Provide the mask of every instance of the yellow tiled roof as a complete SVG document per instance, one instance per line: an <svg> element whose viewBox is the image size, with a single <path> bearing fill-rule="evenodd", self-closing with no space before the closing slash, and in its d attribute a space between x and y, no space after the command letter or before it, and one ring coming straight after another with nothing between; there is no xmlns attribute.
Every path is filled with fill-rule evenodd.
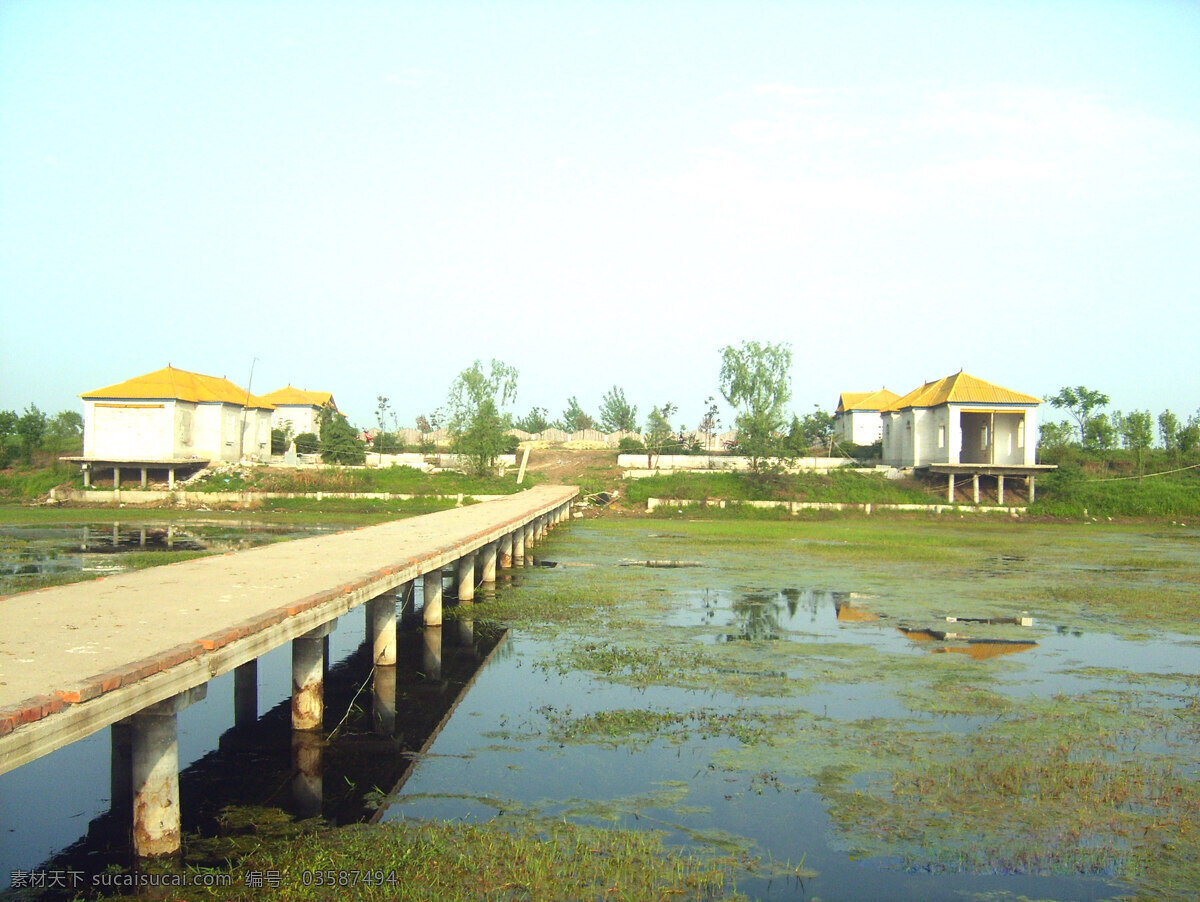
<svg viewBox="0 0 1200 902"><path fill-rule="evenodd" d="M289 385L285 387L261 396L263 400L277 406L287 405L321 407L330 406L336 410L336 406L331 393L325 392L301 390Z"/></svg>
<svg viewBox="0 0 1200 902"><path fill-rule="evenodd" d="M168 367L109 386L81 394L82 399L173 399L194 402L221 402L254 408L273 409L273 404L252 394L225 379Z"/></svg>
<svg viewBox="0 0 1200 902"><path fill-rule="evenodd" d="M899 398L897 394L885 388L872 392L845 392L840 395L839 402L836 412L840 413L852 410L882 410L887 408L891 403Z"/></svg>
<svg viewBox="0 0 1200 902"><path fill-rule="evenodd" d="M895 410L935 407L945 403L1000 404L1041 404L1041 398L1013 391L983 380L961 371L933 382L928 382L898 399L884 409Z"/></svg>

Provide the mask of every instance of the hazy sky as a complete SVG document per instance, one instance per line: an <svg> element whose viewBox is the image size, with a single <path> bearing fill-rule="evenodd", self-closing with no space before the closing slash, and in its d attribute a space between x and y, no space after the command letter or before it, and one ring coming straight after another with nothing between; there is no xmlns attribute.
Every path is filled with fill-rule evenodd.
<svg viewBox="0 0 1200 902"><path fill-rule="evenodd" d="M1109 393L1114 408L1193 413L1200 404L1200 2L657 2L340 2L4 0L0 15L0 408L82 409L77 395L169 364L230 379L261 393L286 385L331 391L354 423L372 425L376 395L389 395L403 425L443 403L454 375L476 359L501 358L521 371L515 413L539 404L558 416L572 394L591 412L614 383L645 413L668 399L692 427L717 389L720 347L746 339L792 343L794 410L834 409L839 391L907 390L959 370L1038 396L1080 383Z"/></svg>

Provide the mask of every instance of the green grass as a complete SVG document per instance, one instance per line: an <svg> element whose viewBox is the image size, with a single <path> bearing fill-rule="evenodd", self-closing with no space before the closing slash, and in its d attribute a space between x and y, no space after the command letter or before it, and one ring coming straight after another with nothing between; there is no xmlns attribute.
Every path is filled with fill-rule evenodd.
<svg viewBox="0 0 1200 902"><path fill-rule="evenodd" d="M882 477L835 469L827 474L807 473L769 475L760 478L744 473L723 472L705 473L679 473L627 480L625 490L626 499L632 503L643 503L650 497L674 499L720 499L733 501L760 500L781 500L815 502L867 503L934 503L938 500L924 487L909 480L887 480Z"/></svg>
<svg viewBox="0 0 1200 902"><path fill-rule="evenodd" d="M713 856L704 857L665 847L661 833L582 826L561 821L515 824L511 830L500 824L429 823L405 821L374 827L349 827L337 830L283 828L287 834L277 839L252 833L193 843L187 851L185 866L157 865L158 873L181 874L184 870L229 879L215 894L224 900L258 900L267 897L298 902L353 899L410 902L475 902L479 900L549 902L564 900L744 900L733 885L731 861ZM202 900L214 898L214 889L172 888L171 899Z"/></svg>

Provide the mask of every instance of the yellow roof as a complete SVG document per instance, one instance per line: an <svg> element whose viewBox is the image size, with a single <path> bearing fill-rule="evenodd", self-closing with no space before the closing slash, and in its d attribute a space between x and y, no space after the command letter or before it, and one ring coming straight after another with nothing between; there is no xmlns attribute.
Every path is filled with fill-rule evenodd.
<svg viewBox="0 0 1200 902"><path fill-rule="evenodd" d="M325 392L301 390L289 385L285 387L261 396L262 400L266 401L276 406L301 406L322 407L329 406L336 410L336 406L331 393Z"/></svg>
<svg viewBox="0 0 1200 902"><path fill-rule="evenodd" d="M223 378L205 375L168 367L103 388L81 394L83 399L171 399L195 402L219 402L254 408L272 409L273 405Z"/></svg>
<svg viewBox="0 0 1200 902"><path fill-rule="evenodd" d="M893 402L899 398L897 394L885 388L872 392L845 392L840 395L838 407L835 412L840 413L852 410L884 410Z"/></svg>
<svg viewBox="0 0 1200 902"><path fill-rule="evenodd" d="M885 410L902 410L908 408L927 408L949 403L965 403L991 405L1036 405L1042 403L1040 398L1010 390L959 371L955 374L933 382L928 382L893 402Z"/></svg>

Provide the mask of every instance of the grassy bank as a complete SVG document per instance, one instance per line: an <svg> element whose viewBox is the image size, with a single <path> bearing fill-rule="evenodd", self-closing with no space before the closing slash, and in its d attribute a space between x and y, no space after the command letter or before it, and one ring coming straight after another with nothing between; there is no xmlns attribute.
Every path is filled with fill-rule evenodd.
<svg viewBox="0 0 1200 902"><path fill-rule="evenodd" d="M625 496L631 503L643 503L649 498L746 501L765 501L774 500L857 503L929 503L938 501L929 487L911 479L895 480L848 471L835 470L826 474L801 473L760 476L734 472L704 473L679 473L627 480L625 486Z"/></svg>

